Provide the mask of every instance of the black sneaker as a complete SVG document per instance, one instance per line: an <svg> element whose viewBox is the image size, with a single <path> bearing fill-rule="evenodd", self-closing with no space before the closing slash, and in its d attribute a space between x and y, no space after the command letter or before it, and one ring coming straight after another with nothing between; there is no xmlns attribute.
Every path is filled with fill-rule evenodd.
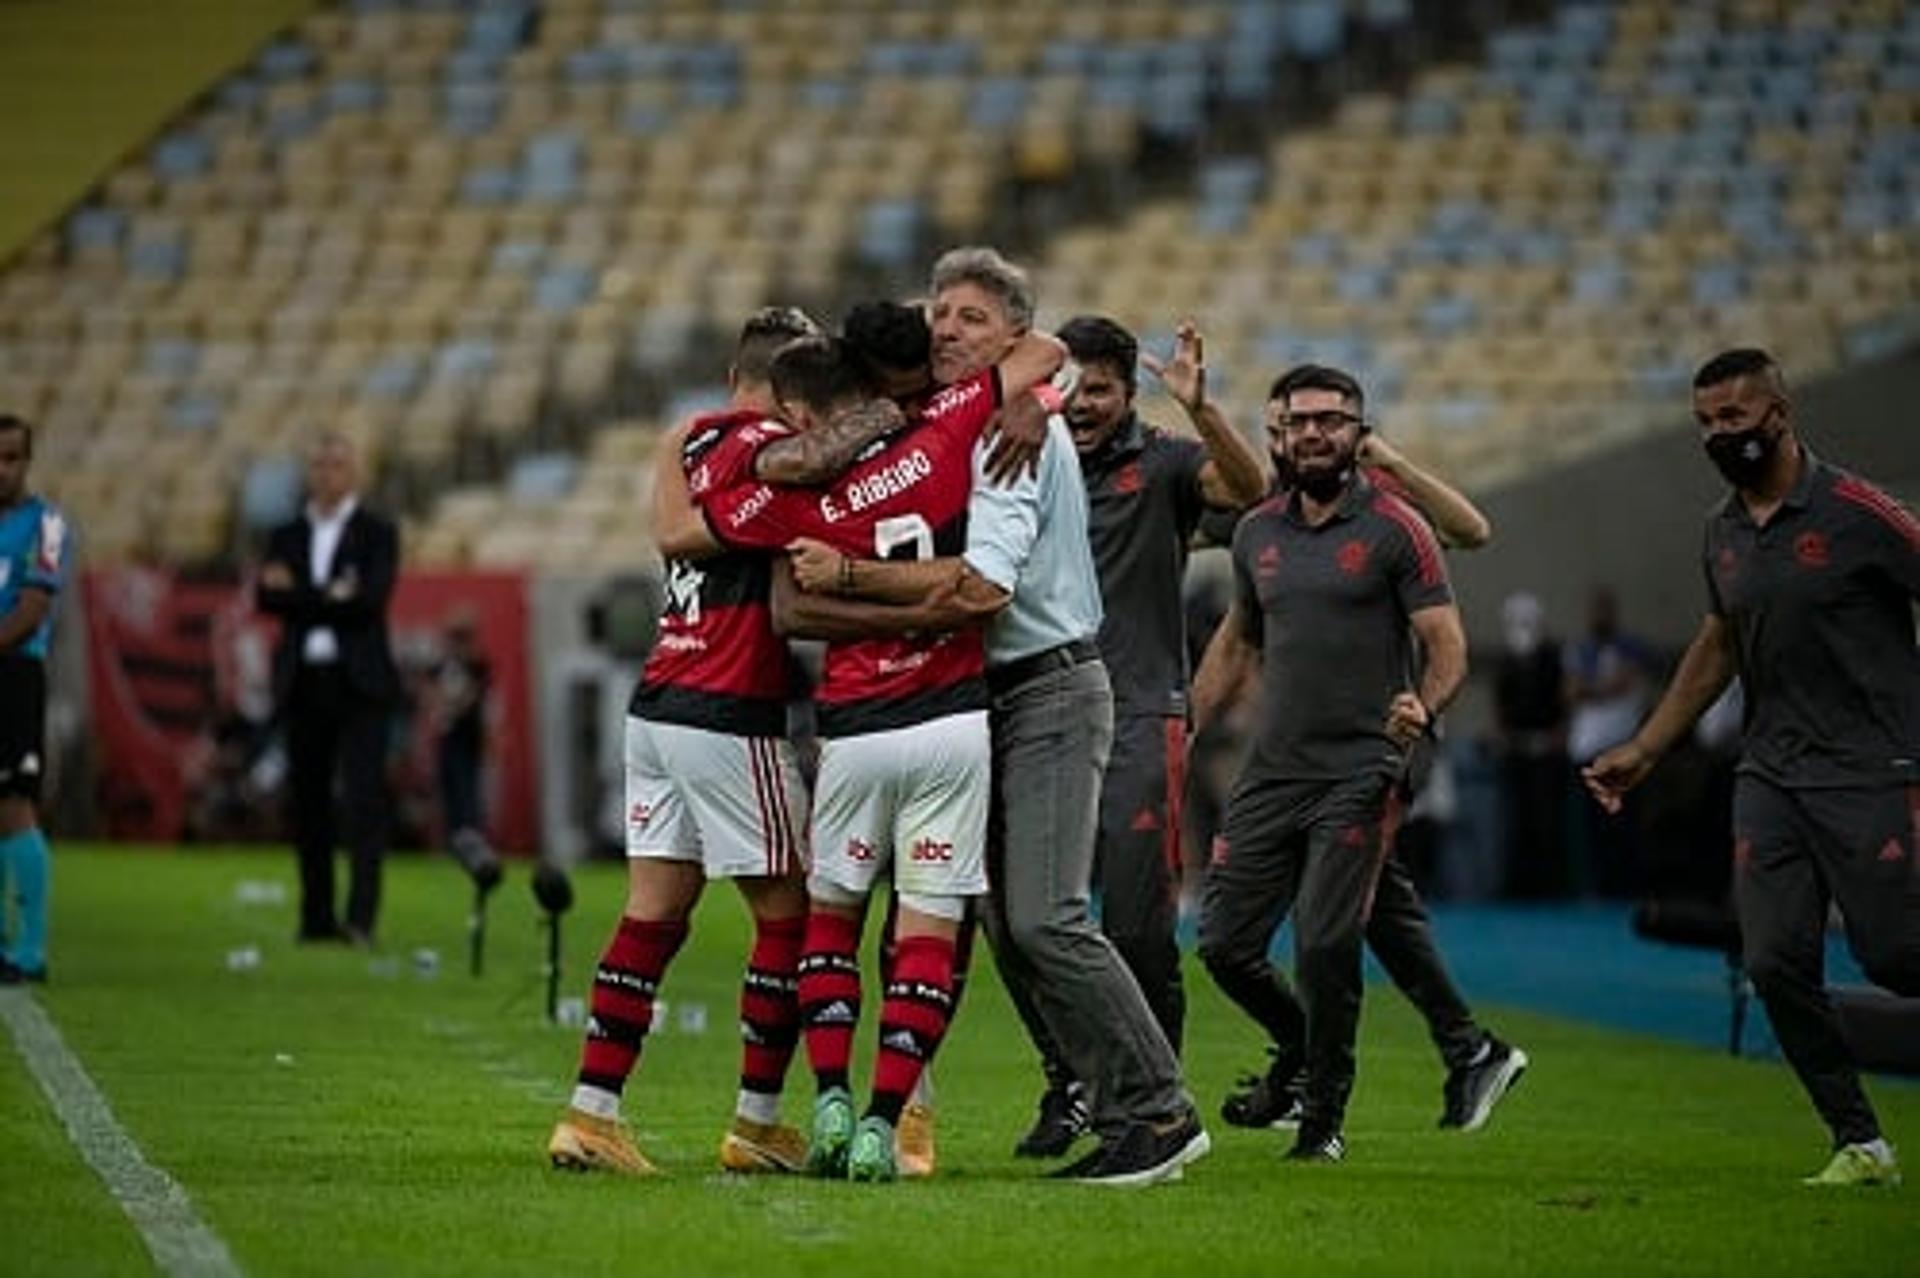
<svg viewBox="0 0 1920 1278"><path fill-rule="evenodd" d="M1238 1082L1239 1089L1228 1096L1221 1106L1221 1117L1231 1125L1249 1128L1293 1128L1298 1126L1303 1112L1304 1073L1293 1059L1284 1057L1275 1049L1269 1049L1273 1061L1264 1075L1245 1075Z"/></svg>
<svg viewBox="0 0 1920 1278"><path fill-rule="evenodd" d="M44 965L36 969L25 969L4 958L0 958L0 985L45 984L48 978L47 969Z"/></svg>
<svg viewBox="0 0 1920 1278"><path fill-rule="evenodd" d="M1189 1110L1185 1116L1163 1124L1137 1123L1067 1167L1048 1174L1052 1178L1090 1184L1117 1186L1144 1186L1182 1178L1185 1166L1204 1156L1211 1148L1210 1138L1201 1125L1197 1113Z"/></svg>
<svg viewBox="0 0 1920 1278"><path fill-rule="evenodd" d="M1285 1157L1290 1161L1328 1163L1336 1163L1344 1160L1346 1149L1343 1138L1337 1130L1317 1129L1310 1123L1300 1128L1295 1143Z"/></svg>
<svg viewBox="0 0 1920 1278"><path fill-rule="evenodd" d="M1472 1132L1485 1125L1495 1106L1525 1072L1529 1062L1524 1052L1489 1035L1482 1056L1473 1064L1449 1072L1444 1088L1444 1110L1438 1125L1442 1128Z"/></svg>
<svg viewBox="0 0 1920 1278"><path fill-rule="evenodd" d="M1076 1081L1062 1086L1050 1086L1039 1101L1039 1113L1032 1127L1014 1147L1016 1157L1050 1159L1064 1155L1080 1135L1088 1129L1090 1114L1084 1085Z"/></svg>

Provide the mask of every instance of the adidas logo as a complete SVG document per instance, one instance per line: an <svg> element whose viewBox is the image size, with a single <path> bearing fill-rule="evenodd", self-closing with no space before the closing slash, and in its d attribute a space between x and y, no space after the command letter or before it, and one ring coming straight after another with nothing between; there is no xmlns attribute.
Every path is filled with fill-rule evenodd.
<svg viewBox="0 0 1920 1278"><path fill-rule="evenodd" d="M903 1029L894 1031L883 1036L880 1043L883 1047L909 1056L918 1057L923 1053L918 1037L911 1032Z"/></svg>
<svg viewBox="0 0 1920 1278"><path fill-rule="evenodd" d="M1903 860L1905 856L1905 850L1898 839L1890 838L1878 853L1878 860L1887 863L1897 862Z"/></svg>
<svg viewBox="0 0 1920 1278"><path fill-rule="evenodd" d="M1157 814L1150 808L1142 808L1133 818L1131 824L1131 830L1138 832L1154 831L1160 829L1160 822Z"/></svg>
<svg viewBox="0 0 1920 1278"><path fill-rule="evenodd" d="M851 1024L858 1020L853 1008L846 1001L836 1000L817 1010L810 1018L815 1024Z"/></svg>

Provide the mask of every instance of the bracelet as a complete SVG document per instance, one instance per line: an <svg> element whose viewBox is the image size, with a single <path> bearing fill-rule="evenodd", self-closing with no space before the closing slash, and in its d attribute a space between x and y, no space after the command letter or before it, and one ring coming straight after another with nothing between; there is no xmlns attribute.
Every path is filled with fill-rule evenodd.
<svg viewBox="0 0 1920 1278"><path fill-rule="evenodd" d="M1049 415L1062 413L1065 405L1065 397L1059 389L1046 381L1032 386L1031 393Z"/></svg>
<svg viewBox="0 0 1920 1278"><path fill-rule="evenodd" d="M851 595L854 590L854 568L851 556L842 555L839 560L838 583L839 592L844 595Z"/></svg>

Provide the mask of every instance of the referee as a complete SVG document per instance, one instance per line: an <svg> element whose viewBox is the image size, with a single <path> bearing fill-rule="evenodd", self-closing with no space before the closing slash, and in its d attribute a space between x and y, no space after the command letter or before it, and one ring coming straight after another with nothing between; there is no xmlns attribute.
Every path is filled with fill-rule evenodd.
<svg viewBox="0 0 1920 1278"><path fill-rule="evenodd" d="M0 957L0 984L46 981L49 847L38 825L37 808L44 769L45 662L52 625L53 599L64 581L67 553L67 529L61 513L25 488L32 455L32 427L17 416L0 415L0 923L4 922L4 902L9 888L19 907L16 925Z"/></svg>
<svg viewBox="0 0 1920 1278"><path fill-rule="evenodd" d="M1920 868L1914 843L1920 779L1920 674L1912 607L1920 592L1920 524L1906 508L1866 481L1817 459L1798 437L1781 368L1761 349L1724 351L1701 367L1693 382L1693 410L1707 454L1733 490L1708 516L1703 555L1709 610L1659 705L1630 740L1596 758L1582 773L1596 800L1611 813L1738 674L1745 694L1744 740L1733 801L1735 891L1747 973L1763 1000L1783 1051L1832 1134L1834 1155L1806 1184L1823 1186L1897 1183L1899 1166L1863 1090L1823 982L1823 939L1829 904L1838 902L1851 946L1870 980L1902 996L1920 996Z"/></svg>

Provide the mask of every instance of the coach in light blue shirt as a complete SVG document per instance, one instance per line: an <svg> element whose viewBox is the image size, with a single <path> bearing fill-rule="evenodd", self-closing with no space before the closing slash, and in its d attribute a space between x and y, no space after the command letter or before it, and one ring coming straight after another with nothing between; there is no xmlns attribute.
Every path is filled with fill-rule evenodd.
<svg viewBox="0 0 1920 1278"><path fill-rule="evenodd" d="M1208 1140L1181 1079L1179 1063L1135 979L1089 913L1099 795L1113 736L1113 693L1095 641L1103 618L1098 579L1090 547L1086 490L1066 423L1054 412L1036 474L1001 487L984 476L980 454L970 503L966 568L1006 597L986 635L999 841L989 841L991 896L984 916L1005 983L1044 1061L1065 1060L1073 1078L1050 1078L1041 1121L1063 1104L1084 1115L1090 1089L1099 1147L1056 1175L1089 1182L1144 1183L1171 1178L1208 1150ZM935 263L931 292L932 363L935 380L948 383L985 364L1031 326L1033 302L1025 275L990 249L956 249ZM1022 402L1008 411L1034 411Z"/></svg>
<svg viewBox="0 0 1920 1278"><path fill-rule="evenodd" d="M1063 419L1055 414L1050 420L1037 476L1025 473L1005 486L992 483L984 473L985 444L976 450L975 480L968 511L967 566L1011 597L986 631L988 664L998 668L1077 641L1093 641L1103 620L1102 602L1087 532L1088 504L1071 438Z"/></svg>

